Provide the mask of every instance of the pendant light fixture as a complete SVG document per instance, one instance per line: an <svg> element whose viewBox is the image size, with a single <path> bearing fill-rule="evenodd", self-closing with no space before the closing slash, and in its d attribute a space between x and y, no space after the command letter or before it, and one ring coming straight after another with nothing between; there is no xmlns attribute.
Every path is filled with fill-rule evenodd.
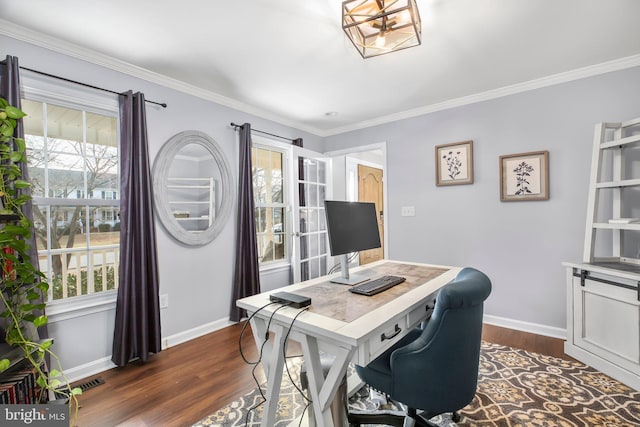
<svg viewBox="0 0 640 427"><path fill-rule="evenodd" d="M342 26L345 32L363 58L368 58L419 45L421 44L421 21L415 0L348 0L342 2Z"/></svg>

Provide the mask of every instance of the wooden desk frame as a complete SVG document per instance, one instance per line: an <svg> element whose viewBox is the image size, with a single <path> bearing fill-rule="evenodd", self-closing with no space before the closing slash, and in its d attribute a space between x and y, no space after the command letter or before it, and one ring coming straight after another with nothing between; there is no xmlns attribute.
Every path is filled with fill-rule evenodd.
<svg viewBox="0 0 640 427"><path fill-rule="evenodd" d="M342 320L314 311L314 298L310 309L301 314L292 322L301 309L287 307L276 310L280 305L270 305L254 315L250 321L257 348L264 346L262 361L268 385L261 426L269 427L274 423L285 360L283 350L286 335L301 344L307 371L309 386L317 427L333 427L330 405L346 373L350 362L365 366L398 341L428 316L433 308L434 295L440 288L454 279L462 268L382 260L354 270L365 274L373 272L373 277L388 272L407 277L406 285L402 284L375 296L369 297L350 293L345 285L336 285L347 292L339 296L346 306L355 305L360 301L376 306L354 319ZM316 296L319 288L326 287L330 276L320 278L280 288L276 290ZM269 302L270 291L238 300L237 305L252 314ZM324 379L320 358L321 351L336 357L328 373ZM429 269L442 269L426 280L415 274L417 270L425 271ZM273 341L264 343L268 324ZM321 306L321 301L315 301Z"/></svg>

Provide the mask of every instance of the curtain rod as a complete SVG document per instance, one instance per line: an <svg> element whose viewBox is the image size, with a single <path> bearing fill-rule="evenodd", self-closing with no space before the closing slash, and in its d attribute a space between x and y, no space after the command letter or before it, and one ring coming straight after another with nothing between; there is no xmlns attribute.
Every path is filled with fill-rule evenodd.
<svg viewBox="0 0 640 427"><path fill-rule="evenodd" d="M296 141L293 139L274 134L256 129L252 128L251 127L251 131L260 133L279 138L288 141L292 142L292 143ZM235 129L233 130L237 130L237 128L243 127L243 125L239 125L232 122L229 124Z"/></svg>
<svg viewBox="0 0 640 427"><path fill-rule="evenodd" d="M82 86L106 92L119 95L123 93L118 92L108 89L84 83L59 76L36 70L21 66L20 65L20 69L21 69L49 77L57 79L76 84ZM161 103L145 99L145 102L161 106L161 107L166 108L168 104L164 103Z"/></svg>

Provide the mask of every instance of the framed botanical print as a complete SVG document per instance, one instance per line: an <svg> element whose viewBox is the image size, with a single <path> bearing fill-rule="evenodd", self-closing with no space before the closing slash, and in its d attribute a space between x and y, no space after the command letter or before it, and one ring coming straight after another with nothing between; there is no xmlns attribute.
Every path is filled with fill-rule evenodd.
<svg viewBox="0 0 640 427"><path fill-rule="evenodd" d="M435 146L436 168L436 186L468 184L473 184L473 141L466 141Z"/></svg>
<svg viewBox="0 0 640 427"><path fill-rule="evenodd" d="M549 182L548 151L532 152L500 156L500 201L522 201L545 200L549 199Z"/></svg>

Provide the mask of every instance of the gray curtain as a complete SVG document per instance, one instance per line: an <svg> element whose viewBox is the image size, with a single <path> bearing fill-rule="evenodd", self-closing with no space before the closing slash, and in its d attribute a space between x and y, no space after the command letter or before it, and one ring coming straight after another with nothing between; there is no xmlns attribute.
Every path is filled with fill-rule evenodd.
<svg viewBox="0 0 640 427"><path fill-rule="evenodd" d="M119 283L115 323L112 360L117 366L123 366L135 359L146 361L151 353L158 353L161 349L161 337L158 269L153 209L153 189L148 157L145 103L144 94L129 91L119 96L120 114L121 159L120 250Z"/></svg>
<svg viewBox="0 0 640 427"><path fill-rule="evenodd" d="M7 55L5 61L0 62L0 97L4 98L12 105L21 109L21 100L19 70L19 65L18 58L13 56ZM37 250L35 229L32 228L31 235L28 242L30 249L29 255L30 261L36 270L40 270ZM33 224L33 207L32 202L30 199L22 208L24 216ZM23 162L20 166L23 181L30 182L27 163ZM18 124L14 136L20 138L24 138L24 129L22 120L18 120ZM47 325L38 328L38 337L43 338L48 337ZM30 187L18 191L23 194L31 195ZM4 334L1 338L4 339Z"/></svg>
<svg viewBox="0 0 640 427"><path fill-rule="evenodd" d="M239 181L237 223L237 231L235 265L230 313L230 321L237 321L246 316L246 311L236 306L236 300L260 293L260 286L255 218L255 212L253 190L253 177L251 155L251 127L248 122L240 126L239 137L240 150L239 157Z"/></svg>

